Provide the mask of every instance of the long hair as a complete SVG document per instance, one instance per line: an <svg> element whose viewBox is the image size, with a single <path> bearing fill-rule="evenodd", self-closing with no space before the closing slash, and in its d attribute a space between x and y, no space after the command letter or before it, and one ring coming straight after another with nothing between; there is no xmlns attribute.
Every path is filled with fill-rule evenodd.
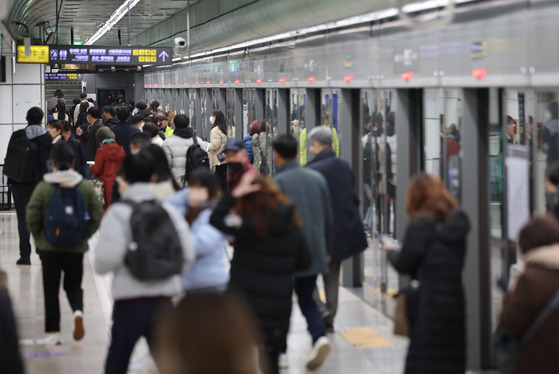
<svg viewBox="0 0 559 374"><path fill-rule="evenodd" d="M213 173L206 168L202 167L198 167L192 174L189 180L189 187L200 187L208 189L208 199L210 202L213 201L219 197L221 192L220 185L219 181ZM200 207L192 208L187 209L185 217L187 221L190 225L195 221L199 214L203 209Z"/></svg>
<svg viewBox="0 0 559 374"><path fill-rule="evenodd" d="M431 217L443 222L446 222L452 210L460 207L457 201L443 185L441 179L435 176L421 173L412 178L409 186L407 190L407 197L406 212L411 218L421 214Z"/></svg>
<svg viewBox="0 0 559 374"><path fill-rule="evenodd" d="M213 128L217 126L226 136L227 134L227 124L223 112L218 110L211 113L215 117L215 121L211 128Z"/></svg>
<svg viewBox="0 0 559 374"><path fill-rule="evenodd" d="M251 194L241 197L238 202L238 212L240 216L245 217L249 216L254 217L255 235L259 237L264 237L268 235L269 231L269 227L277 218L280 205L292 204L290 199L282 193L278 186L266 176L259 176L255 182L262 186L260 190ZM300 217L295 210L293 219L296 227L301 228L302 224Z"/></svg>
<svg viewBox="0 0 559 374"><path fill-rule="evenodd" d="M151 157L154 161L155 168L155 172L157 175L157 183L161 182L170 181L175 191L178 191L180 188L172 173L167 159L163 150L158 145L154 144L149 144L141 149L140 153L149 153Z"/></svg>
<svg viewBox="0 0 559 374"><path fill-rule="evenodd" d="M156 335L157 339L155 357L160 374L185 374L230 373L256 374L258 370L254 356L254 348L260 340L257 334L253 318L250 311L240 300L228 293L222 295L215 293L192 293L184 297L175 308L170 308L163 315Z"/></svg>

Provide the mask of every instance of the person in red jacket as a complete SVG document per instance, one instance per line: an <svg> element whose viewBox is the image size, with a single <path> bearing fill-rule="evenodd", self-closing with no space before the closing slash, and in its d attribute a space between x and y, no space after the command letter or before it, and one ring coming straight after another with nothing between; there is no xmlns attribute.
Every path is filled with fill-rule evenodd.
<svg viewBox="0 0 559 374"><path fill-rule="evenodd" d="M111 201L111 194L116 175L120 168L125 156L124 148L117 143L116 144L114 131L107 127L102 127L97 132L96 139L100 146L95 156L95 164L91 166L91 173L95 175L98 179L104 182L104 189L105 203L103 207L105 211L109 206Z"/></svg>

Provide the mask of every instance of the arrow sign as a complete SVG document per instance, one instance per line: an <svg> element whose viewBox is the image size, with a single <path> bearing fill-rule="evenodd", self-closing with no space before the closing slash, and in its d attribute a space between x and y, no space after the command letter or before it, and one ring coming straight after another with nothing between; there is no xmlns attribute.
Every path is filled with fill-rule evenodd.
<svg viewBox="0 0 559 374"><path fill-rule="evenodd" d="M169 56L165 51L162 51L159 55L159 57L163 59L163 63L164 62L166 61L166 57L170 57Z"/></svg>

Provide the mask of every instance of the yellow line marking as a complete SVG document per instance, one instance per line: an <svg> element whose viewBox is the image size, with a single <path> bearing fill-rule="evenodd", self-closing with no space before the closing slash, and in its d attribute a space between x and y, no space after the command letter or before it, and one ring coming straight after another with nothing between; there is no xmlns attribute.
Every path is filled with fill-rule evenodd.
<svg viewBox="0 0 559 374"><path fill-rule="evenodd" d="M392 346L391 342L379 334L372 328L368 326L360 327L344 329L340 330L340 335L357 349L367 349L374 348L387 347Z"/></svg>

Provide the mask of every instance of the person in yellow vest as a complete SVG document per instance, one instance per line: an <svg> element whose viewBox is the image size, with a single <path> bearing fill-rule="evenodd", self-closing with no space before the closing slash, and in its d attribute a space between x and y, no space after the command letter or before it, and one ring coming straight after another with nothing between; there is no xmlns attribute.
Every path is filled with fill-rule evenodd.
<svg viewBox="0 0 559 374"><path fill-rule="evenodd" d="M165 136L165 139L169 138L173 134L174 130L173 129L169 124L169 116L166 112L162 111L159 111L156 115L157 125L159 128L159 130L163 132Z"/></svg>

